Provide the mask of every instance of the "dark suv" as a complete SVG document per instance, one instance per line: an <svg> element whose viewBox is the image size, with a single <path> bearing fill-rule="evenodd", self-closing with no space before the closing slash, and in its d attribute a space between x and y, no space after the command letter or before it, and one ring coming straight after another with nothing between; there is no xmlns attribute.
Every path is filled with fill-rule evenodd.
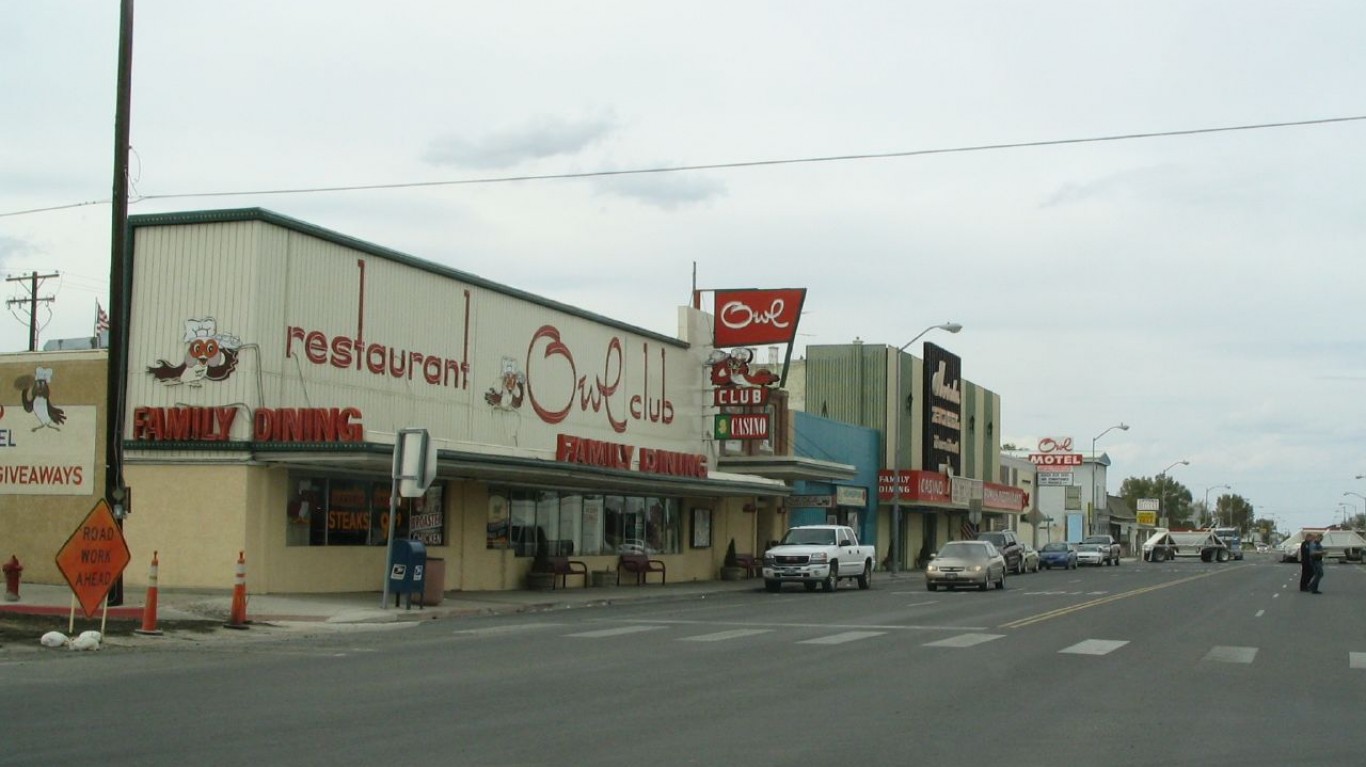
<svg viewBox="0 0 1366 767"><path fill-rule="evenodd" d="M1006 561L1006 570L1015 574L1023 574L1025 565L1022 547L1015 532L1011 530L1000 530L1002 531L980 532L976 535L977 540L991 542L1000 552Z"/></svg>

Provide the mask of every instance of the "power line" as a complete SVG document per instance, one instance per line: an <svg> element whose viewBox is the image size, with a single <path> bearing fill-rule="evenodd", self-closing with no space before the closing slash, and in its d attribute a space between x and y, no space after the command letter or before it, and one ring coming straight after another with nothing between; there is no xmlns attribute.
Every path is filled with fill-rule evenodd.
<svg viewBox="0 0 1366 767"><path fill-rule="evenodd" d="M1333 124L1366 120L1366 115L1317 119L1086 137L875 153L863 153L797 158L788 158L615 170L602 170L571 173L484 177L447 180L298 188L156 194L138 196L135 201L245 196L254 196L383 190L591 178L759 167L915 157L946 154L978 152L1188 136L1218 133ZM1 213L0 218L109 203L108 199Z"/></svg>

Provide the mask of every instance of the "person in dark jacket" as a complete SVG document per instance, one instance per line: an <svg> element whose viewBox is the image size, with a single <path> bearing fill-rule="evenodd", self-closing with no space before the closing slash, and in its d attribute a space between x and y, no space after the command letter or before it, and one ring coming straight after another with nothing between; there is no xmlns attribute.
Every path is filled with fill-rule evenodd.
<svg viewBox="0 0 1366 767"><path fill-rule="evenodd" d="M1310 547L1310 556L1312 576L1309 582L1310 591L1314 594L1321 594L1319 585L1324 575L1324 560L1325 552L1321 542L1323 537L1321 533L1315 535Z"/></svg>
<svg viewBox="0 0 1366 767"><path fill-rule="evenodd" d="M1313 566L1311 554L1311 546L1314 541L1313 533L1306 533L1299 547L1298 558L1301 569L1299 588L1301 592L1310 592L1310 581L1313 575Z"/></svg>

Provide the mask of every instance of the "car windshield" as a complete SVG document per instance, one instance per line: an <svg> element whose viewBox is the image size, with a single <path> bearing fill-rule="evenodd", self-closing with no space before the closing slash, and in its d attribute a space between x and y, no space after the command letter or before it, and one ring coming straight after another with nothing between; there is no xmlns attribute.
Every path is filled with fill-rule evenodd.
<svg viewBox="0 0 1366 767"><path fill-rule="evenodd" d="M782 543L787 544L806 544L833 545L835 541L835 530L827 528L809 529L794 528L789 530Z"/></svg>
<svg viewBox="0 0 1366 767"><path fill-rule="evenodd" d="M949 557L965 559L987 559L987 551L986 546L963 542L946 544L940 551L940 557Z"/></svg>
<svg viewBox="0 0 1366 767"><path fill-rule="evenodd" d="M1099 551L1101 547L1097 544L1084 543L1079 546L1079 550L1084 551Z"/></svg>
<svg viewBox="0 0 1366 767"><path fill-rule="evenodd" d="M1046 543L1042 550L1046 552L1066 552L1070 550L1068 544L1061 542Z"/></svg>
<svg viewBox="0 0 1366 767"><path fill-rule="evenodd" d="M991 542L999 547L1005 544L1005 536L997 533L981 533L977 536L979 540Z"/></svg>

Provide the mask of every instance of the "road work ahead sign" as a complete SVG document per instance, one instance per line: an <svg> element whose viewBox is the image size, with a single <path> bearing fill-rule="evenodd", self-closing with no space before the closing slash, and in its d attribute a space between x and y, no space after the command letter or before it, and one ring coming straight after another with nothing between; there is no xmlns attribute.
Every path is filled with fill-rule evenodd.
<svg viewBox="0 0 1366 767"><path fill-rule="evenodd" d="M55 558L57 566L73 590L87 618L93 617L115 581L123 572L131 558L126 542L106 501L101 498L95 506L62 547Z"/></svg>

